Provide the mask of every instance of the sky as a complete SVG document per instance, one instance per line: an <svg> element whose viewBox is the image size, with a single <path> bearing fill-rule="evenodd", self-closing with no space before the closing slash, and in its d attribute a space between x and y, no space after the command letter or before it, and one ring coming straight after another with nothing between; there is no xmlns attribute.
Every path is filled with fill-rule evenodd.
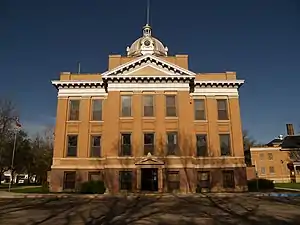
<svg viewBox="0 0 300 225"><path fill-rule="evenodd" d="M153 29L153 35L163 42L169 49L169 54L189 54L189 69L194 72L213 72L236 71L239 79L244 79L245 83L240 89L240 100L243 129L247 129L251 136L260 142L264 143L281 134L286 134L285 123L293 123L296 131L300 130L300 111L299 94L300 72L300 0L187 0L183 1L165 0L151 0L150 23ZM53 0L49 1L31 0L0 0L0 97L12 100L18 108L20 119L29 134L33 134L55 123L57 94L56 90L51 84L51 80L59 79L59 73L63 71L76 72L77 62L81 61L81 71L85 73L101 73L107 70L109 54L125 54L126 47L132 44L134 40L142 35L142 27L146 21L146 0Z"/></svg>

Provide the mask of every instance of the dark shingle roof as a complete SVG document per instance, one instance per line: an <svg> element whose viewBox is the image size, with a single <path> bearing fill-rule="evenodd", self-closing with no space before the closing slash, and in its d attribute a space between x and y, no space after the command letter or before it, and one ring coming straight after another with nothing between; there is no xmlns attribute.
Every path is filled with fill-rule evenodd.
<svg viewBox="0 0 300 225"><path fill-rule="evenodd" d="M281 144L283 140L279 138L276 138L274 139L267 144L268 147L273 147L277 145L277 146Z"/></svg>
<svg viewBox="0 0 300 225"><path fill-rule="evenodd" d="M284 150L300 150L300 135L288 135L290 136L286 136L283 140L281 145L281 149Z"/></svg>

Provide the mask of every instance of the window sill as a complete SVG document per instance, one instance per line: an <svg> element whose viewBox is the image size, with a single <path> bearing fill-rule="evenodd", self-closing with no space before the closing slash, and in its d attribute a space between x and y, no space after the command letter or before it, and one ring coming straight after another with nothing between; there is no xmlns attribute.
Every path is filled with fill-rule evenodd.
<svg viewBox="0 0 300 225"><path fill-rule="evenodd" d="M142 119L145 120L155 120L157 118L155 117L147 117L143 116Z"/></svg>
<svg viewBox="0 0 300 225"><path fill-rule="evenodd" d="M65 122L70 123L80 123L82 121L78 120L68 120Z"/></svg>
<svg viewBox="0 0 300 225"><path fill-rule="evenodd" d="M102 120L97 120L99 121L93 120L88 121L91 123L104 123L104 121Z"/></svg>
<svg viewBox="0 0 300 225"><path fill-rule="evenodd" d="M207 123L209 121L207 120L194 120L195 123Z"/></svg>
<svg viewBox="0 0 300 225"><path fill-rule="evenodd" d="M217 120L218 123L229 123L230 122L229 118L228 120Z"/></svg>
<svg viewBox="0 0 300 225"><path fill-rule="evenodd" d="M165 117L166 120L178 120L178 117Z"/></svg>
<svg viewBox="0 0 300 225"><path fill-rule="evenodd" d="M120 117L120 120L133 120L135 118L131 117Z"/></svg>

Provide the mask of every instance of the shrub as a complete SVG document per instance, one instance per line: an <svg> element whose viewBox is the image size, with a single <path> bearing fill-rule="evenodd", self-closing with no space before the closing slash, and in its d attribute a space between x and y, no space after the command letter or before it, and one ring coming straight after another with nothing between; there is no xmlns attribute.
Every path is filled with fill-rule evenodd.
<svg viewBox="0 0 300 225"><path fill-rule="evenodd" d="M248 189L249 191L263 191L270 190L274 189L274 184L272 180L262 179L253 179L248 181ZM258 190L257 190L257 186L258 186Z"/></svg>
<svg viewBox="0 0 300 225"><path fill-rule="evenodd" d="M104 194L106 190L106 189L105 185L103 181L90 181L82 183L80 193L85 194Z"/></svg>

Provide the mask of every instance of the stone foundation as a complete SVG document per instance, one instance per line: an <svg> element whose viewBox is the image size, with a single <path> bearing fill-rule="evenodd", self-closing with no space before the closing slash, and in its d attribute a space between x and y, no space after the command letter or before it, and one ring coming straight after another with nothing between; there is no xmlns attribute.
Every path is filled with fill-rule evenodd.
<svg viewBox="0 0 300 225"><path fill-rule="evenodd" d="M209 183L210 187L207 191L214 192L242 192L247 191L247 184L246 167L236 167L234 168L212 168L206 169L176 168L169 169L169 171L178 171L180 180L180 193L195 193L197 186L198 182L197 177L197 172L200 171L210 172L210 179ZM101 171L103 175L103 178L109 193L119 193L119 172L125 169L105 168L106 169L94 170L86 170L80 169L76 170L60 169L52 169L50 173L50 191L53 192L72 191L76 191L80 190L80 184L83 182L88 181L88 173L90 172ZM162 167L158 167L158 192L168 192L167 169ZM75 190L64 190L64 171L75 171L76 175ZM140 167L125 170L132 171L132 192L139 192L141 185L141 179ZM223 176L222 171L229 170L234 171L234 178L235 188L223 188Z"/></svg>

